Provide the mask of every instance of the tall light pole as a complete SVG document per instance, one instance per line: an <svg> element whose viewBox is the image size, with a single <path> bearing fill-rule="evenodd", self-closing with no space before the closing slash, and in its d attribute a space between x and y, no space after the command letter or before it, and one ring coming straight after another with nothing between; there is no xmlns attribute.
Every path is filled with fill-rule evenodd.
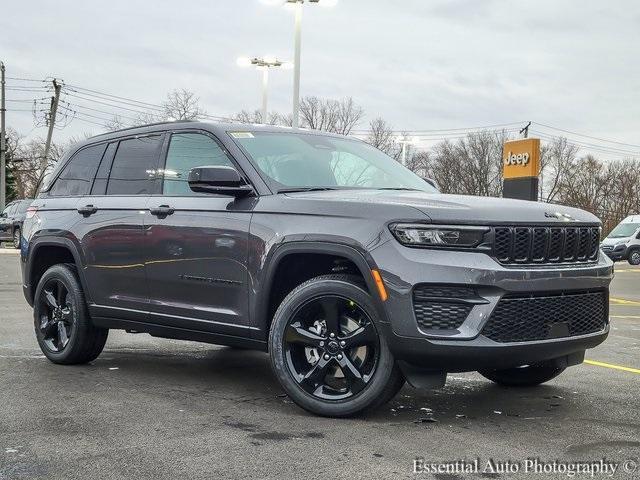
<svg viewBox="0 0 640 480"><path fill-rule="evenodd" d="M399 136L396 141L401 144L402 148L401 157L401 164L406 167L407 165L407 145L412 145L418 142L414 137L403 136Z"/></svg>
<svg viewBox="0 0 640 480"><path fill-rule="evenodd" d="M264 124L268 123L268 93L269 71L272 68L291 68L291 63L279 60L271 56L265 56L263 57L255 57L253 58L241 57L237 59L237 64L242 67L255 66L258 70L262 70L263 74L262 89L262 120Z"/></svg>
<svg viewBox="0 0 640 480"><path fill-rule="evenodd" d="M299 128L300 81L301 50L302 22L302 8L305 0L276 0L261 0L265 3L274 5L283 3L287 5L292 5L295 11L294 54L294 72L293 95L292 128ZM338 0L306 0L310 3L325 6L334 6Z"/></svg>

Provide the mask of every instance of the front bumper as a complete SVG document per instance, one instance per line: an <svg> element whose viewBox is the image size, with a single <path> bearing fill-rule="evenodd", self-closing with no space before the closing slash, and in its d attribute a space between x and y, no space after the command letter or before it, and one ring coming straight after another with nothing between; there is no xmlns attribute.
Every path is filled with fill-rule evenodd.
<svg viewBox="0 0 640 480"><path fill-rule="evenodd" d="M628 248L626 244L621 244L614 246L605 246L601 247L602 252L613 261L624 260L628 259Z"/></svg>
<svg viewBox="0 0 640 480"><path fill-rule="evenodd" d="M486 254L482 253L407 248L394 241L389 241L373 250L371 254L381 273L389 296L384 305L386 321L381 327L395 358L419 367L439 371L471 371L483 368L506 368L569 356L593 347L604 341L609 332L608 324L598 331L587 334L531 341L502 343L489 338L481 333L499 302L504 296L537 294L542 292L546 295L559 295L567 292L606 291L613 277L613 264L606 256L600 255L596 263L585 265L527 266L503 266ZM414 310L413 293L416 285L425 285L472 288L485 301L474 305L459 328L442 330L427 330L419 326Z"/></svg>

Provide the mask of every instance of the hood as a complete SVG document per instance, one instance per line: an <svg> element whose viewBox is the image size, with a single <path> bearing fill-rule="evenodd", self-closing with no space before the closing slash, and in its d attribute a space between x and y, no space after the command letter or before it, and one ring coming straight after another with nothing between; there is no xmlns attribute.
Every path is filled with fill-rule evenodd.
<svg viewBox="0 0 640 480"><path fill-rule="evenodd" d="M427 216L433 223L500 224L572 224L581 223L600 224L598 217L580 209L545 203L499 198L442 194L412 191L362 190L342 190L286 194L292 198L317 201L357 203L370 208L376 205L384 206L411 207L406 209L406 217L398 220L411 220L411 210L416 216L416 221L424 217L419 212Z"/></svg>

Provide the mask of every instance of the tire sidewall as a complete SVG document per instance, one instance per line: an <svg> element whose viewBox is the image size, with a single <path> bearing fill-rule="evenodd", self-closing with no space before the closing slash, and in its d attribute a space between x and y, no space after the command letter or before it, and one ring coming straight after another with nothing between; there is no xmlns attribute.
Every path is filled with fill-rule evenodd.
<svg viewBox="0 0 640 480"><path fill-rule="evenodd" d="M378 326L379 320L373 300L369 294L360 287L349 281L320 277L311 280L294 289L283 301L275 314L269 337L269 349L272 366L279 381L292 400L303 408L316 414L335 417L351 416L365 409L376 401L383 392L391 377L394 366L394 359ZM312 396L299 387L288 368L284 348L284 334L292 315L303 305L313 299L325 295L334 295L346 297L356 302L368 315L377 331L379 340L379 356L373 377L365 389L356 395L343 400L323 400Z"/></svg>
<svg viewBox="0 0 640 480"><path fill-rule="evenodd" d="M636 248L635 248L630 251L628 258L628 263L631 265L640 265L640 249ZM634 259L634 257L635 256L638 258Z"/></svg>
<svg viewBox="0 0 640 480"><path fill-rule="evenodd" d="M55 362L65 362L68 358L73 356L80 346L80 331L83 327L82 322L86 318L86 308L82 292L81 287L72 269L66 265L55 265L47 270L41 278L36 289L34 300L34 327L37 341L42 351L46 357ZM49 281L54 279L63 283L68 293L67 299L70 301L72 308L72 316L73 322L67 346L60 352L56 352L49 349L44 342L42 334L39 327L41 310L40 299L45 286Z"/></svg>

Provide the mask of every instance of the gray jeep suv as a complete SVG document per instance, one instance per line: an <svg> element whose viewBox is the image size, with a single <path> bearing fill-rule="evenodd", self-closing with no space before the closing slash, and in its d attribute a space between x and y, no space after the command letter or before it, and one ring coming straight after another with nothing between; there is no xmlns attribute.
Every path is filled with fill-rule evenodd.
<svg viewBox="0 0 640 480"><path fill-rule="evenodd" d="M239 124L174 121L95 136L70 151L46 177L23 225L21 252L25 298L34 307L35 334L45 356L59 365L92 362L102 351L110 328L159 336L268 351L275 375L288 395L300 406L321 416L349 416L389 401L407 381L418 388L443 386L448 372L477 371L492 381L509 386L535 385L549 380L583 360L585 350L603 342L608 333L608 287L613 275L612 262L599 252L600 221L591 214L576 209L533 202L440 194L428 183L376 149L358 140L321 132Z"/></svg>

